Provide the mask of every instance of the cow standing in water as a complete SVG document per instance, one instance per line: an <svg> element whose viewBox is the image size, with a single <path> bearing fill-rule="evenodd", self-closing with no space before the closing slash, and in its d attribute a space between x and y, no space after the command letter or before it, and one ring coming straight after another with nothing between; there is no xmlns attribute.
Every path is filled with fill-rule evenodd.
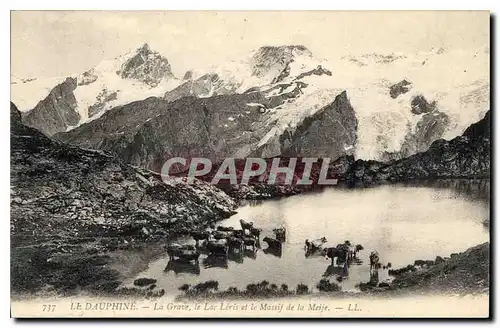
<svg viewBox="0 0 500 328"><path fill-rule="evenodd" d="M197 264L200 254L193 245L185 245L173 244L167 247L167 253L169 257L170 260L174 260L177 259L178 261L189 262L193 261Z"/></svg>
<svg viewBox="0 0 500 328"><path fill-rule="evenodd" d="M208 240L210 237L210 233L207 231L194 231L190 233L191 237L195 240L196 244L194 245L197 247L199 246L199 242L202 241Z"/></svg>
<svg viewBox="0 0 500 328"><path fill-rule="evenodd" d="M244 231L247 230L251 230L249 229L253 228L253 222L248 222L242 219L240 219L240 223L241 227Z"/></svg>
<svg viewBox="0 0 500 328"><path fill-rule="evenodd" d="M321 251L323 247L323 246L327 241L326 237L322 237L322 238L310 241L307 239L306 238L305 245L306 255L310 255L317 251Z"/></svg>
<svg viewBox="0 0 500 328"><path fill-rule="evenodd" d="M345 248L339 247L332 247L328 248L325 248L323 251L327 258L330 258L332 262L332 267L334 264L334 259L337 258L337 263L343 263L347 262L347 251Z"/></svg>
<svg viewBox="0 0 500 328"><path fill-rule="evenodd" d="M260 238L260 234L262 231L263 230L259 228L255 228L253 227L249 229L250 235L254 237L255 239L259 240Z"/></svg>
<svg viewBox="0 0 500 328"><path fill-rule="evenodd" d="M357 253L364 249L364 247L360 244L356 244L354 247L354 251L353 258L357 258Z"/></svg>
<svg viewBox="0 0 500 328"><path fill-rule="evenodd" d="M370 260L370 271L374 269L377 269L380 264L379 263L380 260L379 255L377 251L372 251L369 258Z"/></svg>
<svg viewBox="0 0 500 328"><path fill-rule="evenodd" d="M273 229L273 233L275 234L275 239L281 242L286 242L286 228L284 227L280 227L282 228L277 228Z"/></svg>

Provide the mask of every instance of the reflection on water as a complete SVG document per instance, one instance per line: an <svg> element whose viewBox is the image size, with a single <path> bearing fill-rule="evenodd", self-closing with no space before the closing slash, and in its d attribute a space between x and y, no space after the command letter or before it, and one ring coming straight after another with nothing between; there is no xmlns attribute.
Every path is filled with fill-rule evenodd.
<svg viewBox="0 0 500 328"><path fill-rule="evenodd" d="M370 273L369 254L375 250L379 252L381 265L391 262L393 268L405 266L419 259L432 260L438 255L448 256L489 240L489 233L482 223L489 215L489 184L478 182L468 186L462 182L443 181L422 185L391 185L360 189L345 189L337 188L327 189L320 193L300 195L276 200L248 203L240 208L237 214L220 224L239 228L239 219L253 221L255 226L263 229L260 239L260 248L254 251L248 249L239 255L231 253L225 258L201 255L199 264L188 264L170 263L167 256L150 264L148 269L138 276L158 279L157 286L172 294L183 284L194 284L210 280L217 280L221 289L232 287L244 288L249 284L265 280L279 285L285 283L294 288L301 282L312 288L324 277L337 278L344 290L354 290L357 283L377 280L381 282L389 278L385 269ZM317 254L305 257L304 240L327 237L327 246L331 247L348 240L353 244L362 244L365 248L358 253L358 258L349 266L331 265L331 260ZM267 236L273 236L273 229L282 226L286 228L286 242L279 251L271 249L261 240ZM195 243L188 238L184 242Z"/></svg>
<svg viewBox="0 0 500 328"><path fill-rule="evenodd" d="M164 271L168 273L169 271L173 271L176 276L181 274L185 274L200 275L200 268L199 263L187 263L182 261L176 260L169 260L167 265Z"/></svg>
<svg viewBox="0 0 500 328"><path fill-rule="evenodd" d="M466 198L485 202L489 204L490 198L490 181L483 179L468 180L462 179L440 179L438 180L434 179L432 180L420 181L417 183L411 183L403 184L403 186L413 187L412 186L420 187L424 186L429 187L440 189L449 189L454 191L460 196Z"/></svg>

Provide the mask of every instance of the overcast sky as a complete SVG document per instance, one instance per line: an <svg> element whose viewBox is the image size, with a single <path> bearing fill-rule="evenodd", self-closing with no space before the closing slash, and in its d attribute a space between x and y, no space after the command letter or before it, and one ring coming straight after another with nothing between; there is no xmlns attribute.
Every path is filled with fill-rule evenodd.
<svg viewBox="0 0 500 328"><path fill-rule="evenodd" d="M20 78L66 76L80 73L94 66L104 59L111 59L146 42L155 50L166 56L171 63L174 74L181 77L186 70L219 62L264 45L301 44L309 48L315 55L327 59L353 53L379 52L383 53L425 51L433 47L443 47L447 49L477 49L489 45L489 12L409 12L254 12L112 12L38 11L24 12L16 11L11 13L11 52L12 74Z"/></svg>

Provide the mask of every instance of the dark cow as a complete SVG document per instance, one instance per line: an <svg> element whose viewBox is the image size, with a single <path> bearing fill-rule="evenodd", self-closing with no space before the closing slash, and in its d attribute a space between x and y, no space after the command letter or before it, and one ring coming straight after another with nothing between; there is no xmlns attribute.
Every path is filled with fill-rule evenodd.
<svg viewBox="0 0 500 328"><path fill-rule="evenodd" d="M378 269L378 268L380 265L379 261L380 261L379 255L377 251L372 251L369 258L370 260L370 270L374 269Z"/></svg>
<svg viewBox="0 0 500 328"><path fill-rule="evenodd" d="M334 259L337 258L337 263L345 263L347 259L347 255L348 251L345 248L341 247L339 248L335 247L331 247L329 248L325 248L323 251L327 258L330 258L332 263L332 267L334 264Z"/></svg>
<svg viewBox="0 0 500 328"><path fill-rule="evenodd" d="M234 237L230 237L226 240L228 241L228 246L230 250L237 250L240 252L243 250L244 246L244 242L242 239Z"/></svg>
<svg viewBox="0 0 500 328"><path fill-rule="evenodd" d="M282 248L282 244L279 240L271 238L267 236L262 240L268 244L268 248L276 249L280 249Z"/></svg>
<svg viewBox="0 0 500 328"><path fill-rule="evenodd" d="M210 233L206 231L194 231L190 233L191 237L195 240L197 246L198 244L199 246L199 241L207 240L210 236Z"/></svg>
<svg viewBox="0 0 500 328"><path fill-rule="evenodd" d="M311 249L311 241L310 243L308 239L306 239L305 242L305 249L307 253L309 253Z"/></svg>
<svg viewBox="0 0 500 328"><path fill-rule="evenodd" d="M379 275L378 270L371 270L370 273L370 277L369 284L376 287L379 282Z"/></svg>
<svg viewBox="0 0 500 328"><path fill-rule="evenodd" d="M244 230L240 229L236 230L231 231L233 237L237 238L241 238L240 239L245 237L245 233Z"/></svg>
<svg viewBox="0 0 500 328"><path fill-rule="evenodd" d="M211 254L203 260L203 264L205 268L210 268L214 267L227 269L228 267L228 259L226 256L222 256L215 254Z"/></svg>
<svg viewBox="0 0 500 328"><path fill-rule="evenodd" d="M178 259L176 260L184 262L189 262L193 261L198 262L198 261L200 254L195 248L196 247L189 245L185 245L183 246L176 244L172 245L170 245L167 249L167 254L169 255L169 259L172 260Z"/></svg>
<svg viewBox="0 0 500 328"><path fill-rule="evenodd" d="M310 242L307 238L305 242L306 253L311 254L315 252L316 251L321 250L323 246L327 241L326 237L322 237L322 238L311 241Z"/></svg>
<svg viewBox="0 0 500 328"><path fill-rule="evenodd" d="M214 231L212 235L214 239L218 240L225 239L226 239L232 236L233 235L232 232L224 231Z"/></svg>
<svg viewBox="0 0 500 328"><path fill-rule="evenodd" d="M356 244L354 247L354 252L353 257L356 258L357 258L357 253L364 249L364 247L360 244Z"/></svg>
<svg viewBox="0 0 500 328"><path fill-rule="evenodd" d="M276 238L275 239L281 242L286 242L286 228L284 227L280 228L277 228L273 229L273 231L275 235Z"/></svg>
<svg viewBox="0 0 500 328"><path fill-rule="evenodd" d="M208 241L206 245L207 250L212 254L223 255L227 256L229 247L228 249L227 241L225 240L219 240L217 241Z"/></svg>
<svg viewBox="0 0 500 328"><path fill-rule="evenodd" d="M244 262L244 251L239 251L241 250L235 251L233 250L235 249L229 249L228 256L229 257L227 257L229 261L232 261L240 264Z"/></svg>
<svg viewBox="0 0 500 328"><path fill-rule="evenodd" d="M260 234L262 231L262 229L258 228L253 228L253 227L249 229L250 233L250 235L251 235L258 239L260 238Z"/></svg>
<svg viewBox="0 0 500 328"><path fill-rule="evenodd" d="M265 254L269 254L277 257L280 258L282 257L282 248L275 248L269 247L265 249L263 249L263 251Z"/></svg>
<svg viewBox="0 0 500 328"><path fill-rule="evenodd" d="M251 249L244 249L243 256L255 260L257 257L257 251L255 249L249 250Z"/></svg>
<svg viewBox="0 0 500 328"><path fill-rule="evenodd" d="M249 231L252 227L253 229L253 222L248 222L242 219L240 219L240 224L243 230L248 229Z"/></svg>
<svg viewBox="0 0 500 328"><path fill-rule="evenodd" d="M245 237L244 239L243 237L244 248L246 248L250 246L253 249L251 250L255 250L256 246L256 240L254 238L250 237Z"/></svg>

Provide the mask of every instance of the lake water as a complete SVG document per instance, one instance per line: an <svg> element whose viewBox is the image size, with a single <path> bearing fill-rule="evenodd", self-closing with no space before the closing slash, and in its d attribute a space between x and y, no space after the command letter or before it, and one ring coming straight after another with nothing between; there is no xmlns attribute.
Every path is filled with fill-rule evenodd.
<svg viewBox="0 0 500 328"><path fill-rule="evenodd" d="M489 215L489 199L480 196L486 194L468 190L467 194L455 185L440 185L429 186L409 186L397 185L350 189L332 188L319 193L301 195L280 199L247 204L238 209L238 213L219 224L240 229L239 219L254 221L254 226L264 229L261 234L261 248L254 253L250 252L241 258L229 258L227 262L207 263L206 255L201 255L198 267L194 265L180 267L168 266L169 259L167 255L150 263L148 269L137 276L158 279L157 288L164 288L168 294L177 294L179 285L194 284L210 280L218 280L220 289L231 287L243 289L249 284L265 280L278 285L286 283L291 289L302 283L314 288L324 275L340 274L340 268L331 268L331 261L319 256L305 257L304 241L324 237L328 240L327 245L334 246L347 240L354 244L361 244L366 248L357 255L363 263L348 267L348 277L340 283L343 291L357 291L355 285L360 282L367 282L370 278L368 257L371 251L377 250L382 264L391 263L394 269L413 263L417 259L434 260L437 254L444 257L489 240L489 232L482 223ZM264 252L267 245L262 240L266 235L273 236L272 229L284 225L288 232L280 257ZM387 270L379 270L379 282L389 279ZM189 237L180 242L195 243Z"/></svg>

